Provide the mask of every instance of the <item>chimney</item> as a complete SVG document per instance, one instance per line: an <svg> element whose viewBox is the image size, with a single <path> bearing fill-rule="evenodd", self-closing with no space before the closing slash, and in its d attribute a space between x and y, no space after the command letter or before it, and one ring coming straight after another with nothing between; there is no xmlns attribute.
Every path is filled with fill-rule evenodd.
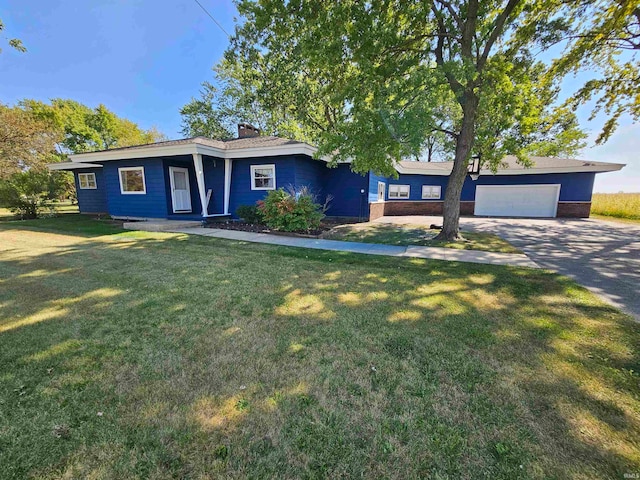
<svg viewBox="0 0 640 480"><path fill-rule="evenodd" d="M252 125L248 123L238 123L238 138L247 138L256 137L260 136L260 130Z"/></svg>

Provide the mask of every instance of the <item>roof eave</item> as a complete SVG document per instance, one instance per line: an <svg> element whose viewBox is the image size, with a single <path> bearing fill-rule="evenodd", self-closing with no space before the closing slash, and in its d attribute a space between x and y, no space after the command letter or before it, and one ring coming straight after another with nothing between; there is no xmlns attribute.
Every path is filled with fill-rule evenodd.
<svg viewBox="0 0 640 480"><path fill-rule="evenodd" d="M100 164L87 163L83 162L57 162L59 163L48 164L47 168L52 171L62 171L79 169L88 168L101 168L104 166Z"/></svg>

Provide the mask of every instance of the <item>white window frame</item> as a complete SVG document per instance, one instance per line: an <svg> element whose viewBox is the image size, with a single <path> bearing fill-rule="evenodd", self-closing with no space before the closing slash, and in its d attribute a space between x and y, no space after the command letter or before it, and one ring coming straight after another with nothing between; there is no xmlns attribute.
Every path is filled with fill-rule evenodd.
<svg viewBox="0 0 640 480"><path fill-rule="evenodd" d="M251 190L257 190L261 191L274 190L276 189L276 168L275 164L259 164L257 165L251 165L250 169L251 173ZM255 184L255 171L258 169L268 169L268 168L272 169L273 173L273 187L257 187Z"/></svg>
<svg viewBox="0 0 640 480"><path fill-rule="evenodd" d="M140 166L138 167L122 167L118 168L118 175L120 186L120 190L121 194L126 195L142 195L146 194L146 183L144 171L144 167ZM126 172L127 171L142 171L142 175L143 191L125 191L124 188L122 176L122 172Z"/></svg>
<svg viewBox="0 0 640 480"><path fill-rule="evenodd" d="M441 186L439 185L422 185L422 188L421 197L423 200L436 199L441 199ZM425 195L425 188L426 190L427 188L430 193L429 195Z"/></svg>
<svg viewBox="0 0 640 480"><path fill-rule="evenodd" d="M406 199L406 200L410 199L410 185L390 184L388 187L388 198L391 199ZM406 188L406 196L401 195L402 190Z"/></svg>
<svg viewBox="0 0 640 480"><path fill-rule="evenodd" d="M87 189L97 189L97 185L96 176L92 171L88 173L78 173L78 182L79 188L84 190ZM85 186L83 186L83 178L85 181ZM93 182L93 186L89 185Z"/></svg>
<svg viewBox="0 0 640 480"><path fill-rule="evenodd" d="M383 182L378 181L377 192L377 201L380 202L384 202L385 200L385 196L386 184Z"/></svg>

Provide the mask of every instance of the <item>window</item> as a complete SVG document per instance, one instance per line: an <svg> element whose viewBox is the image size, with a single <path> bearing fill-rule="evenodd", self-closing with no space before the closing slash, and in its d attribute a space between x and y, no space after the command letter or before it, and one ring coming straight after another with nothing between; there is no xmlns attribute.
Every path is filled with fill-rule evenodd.
<svg viewBox="0 0 640 480"><path fill-rule="evenodd" d="M121 194L146 194L146 188L144 174L144 167L127 167L118 169L119 175Z"/></svg>
<svg viewBox="0 0 640 480"><path fill-rule="evenodd" d="M410 195L410 185L389 185L389 191L388 195L390 199L391 198L408 199Z"/></svg>
<svg viewBox="0 0 640 480"><path fill-rule="evenodd" d="M377 201L382 202L385 200L385 183L383 182L378 182L377 193Z"/></svg>
<svg viewBox="0 0 640 480"><path fill-rule="evenodd" d="M95 173L79 173L78 175L79 189L97 189Z"/></svg>
<svg viewBox="0 0 640 480"><path fill-rule="evenodd" d="M440 199L441 197L441 186L423 185L422 188L422 199Z"/></svg>
<svg viewBox="0 0 640 480"><path fill-rule="evenodd" d="M251 190L273 190L276 188L275 165L251 165Z"/></svg>

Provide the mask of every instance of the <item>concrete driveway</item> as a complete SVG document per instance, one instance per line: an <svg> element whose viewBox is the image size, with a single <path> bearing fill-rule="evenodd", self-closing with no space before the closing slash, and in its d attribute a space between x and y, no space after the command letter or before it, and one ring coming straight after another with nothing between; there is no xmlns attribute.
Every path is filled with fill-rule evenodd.
<svg viewBox="0 0 640 480"><path fill-rule="evenodd" d="M461 229L498 234L526 253L531 259L542 267L551 269L574 279L604 299L640 320L640 226L629 224L591 219L527 219L481 218L463 217L461 221ZM402 217L383 217L375 221L385 223L429 225L433 223L441 225L442 217L406 216Z"/></svg>

